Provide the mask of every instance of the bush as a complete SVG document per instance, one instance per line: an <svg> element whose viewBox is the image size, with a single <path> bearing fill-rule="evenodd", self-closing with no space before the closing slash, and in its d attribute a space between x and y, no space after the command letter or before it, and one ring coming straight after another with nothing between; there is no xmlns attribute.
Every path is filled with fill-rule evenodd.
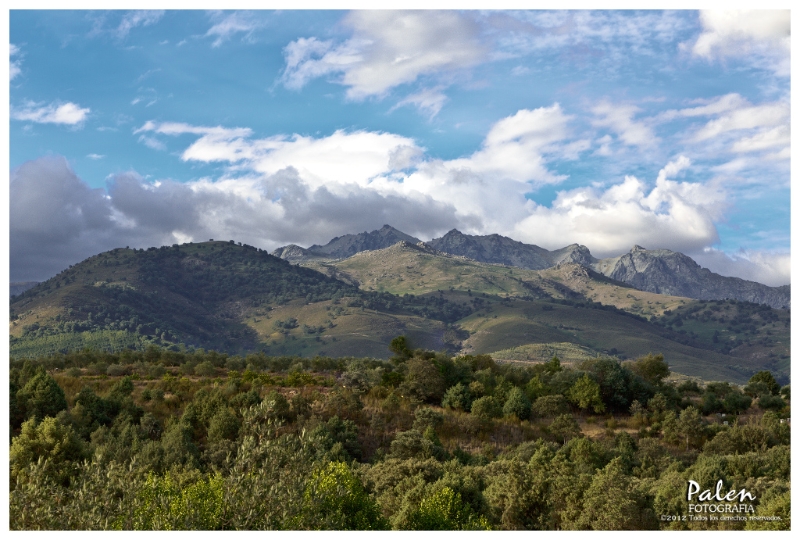
<svg viewBox="0 0 800 540"><path fill-rule="evenodd" d="M786 403L780 396L767 394L764 394L759 397L758 404L759 408L766 410L771 410L780 411L786 407Z"/></svg>
<svg viewBox="0 0 800 540"><path fill-rule="evenodd" d="M556 395L542 396L535 400L531 407L531 415L534 417L551 418L568 412L569 408L568 402L563 395L558 394Z"/></svg>
<svg viewBox="0 0 800 540"><path fill-rule="evenodd" d="M530 417L531 409L531 404L524 392L519 387L514 387L508 394L503 410L503 414L507 416L511 415L515 416L520 420L525 420Z"/></svg>
<svg viewBox="0 0 800 540"><path fill-rule="evenodd" d="M216 372L214 365L209 361L204 361L195 366L194 371L196 375L204 377L208 377L213 376Z"/></svg>
<svg viewBox="0 0 800 540"><path fill-rule="evenodd" d="M389 527L381 513L380 508L367 492L359 479L346 464L339 462L331 462L323 469L315 473L306 488L303 500L303 509L298 519L297 528L317 530L384 530Z"/></svg>
<svg viewBox="0 0 800 540"><path fill-rule="evenodd" d="M53 417L47 417L40 421L34 417L23 423L20 435L13 439L9 453L11 473L11 485L12 489L15 481L25 481L26 468L40 459L46 459L46 474L53 481L60 484L66 484L75 466L87 453L84 445L71 426L63 424Z"/></svg>
<svg viewBox="0 0 800 540"><path fill-rule="evenodd" d="M61 411L67 409L67 404L64 392L58 385L55 380L43 370L39 370L24 386L17 394L18 405L25 411L25 419L35 417L40 420L47 416L54 417Z"/></svg>
<svg viewBox="0 0 800 540"><path fill-rule="evenodd" d="M416 510L411 512L406 523L403 524L405 528L412 530L490 530L491 528L486 518L477 514L463 501L460 493L456 492L449 486L445 486L428 496L423 498Z"/></svg>
<svg viewBox="0 0 800 540"><path fill-rule="evenodd" d="M118 364L110 364L106 370L106 375L116 377L126 375L127 371L126 367Z"/></svg>
<svg viewBox="0 0 800 540"><path fill-rule="evenodd" d="M447 390L442 401L442 407L465 411L469 411L472 404L472 397L468 388L463 383L458 383Z"/></svg>
<svg viewBox="0 0 800 540"><path fill-rule="evenodd" d="M476 400L472 404L471 411L473 415L487 419L492 418L496 418L501 416L501 410L499 405L495 399L491 396L485 396Z"/></svg>

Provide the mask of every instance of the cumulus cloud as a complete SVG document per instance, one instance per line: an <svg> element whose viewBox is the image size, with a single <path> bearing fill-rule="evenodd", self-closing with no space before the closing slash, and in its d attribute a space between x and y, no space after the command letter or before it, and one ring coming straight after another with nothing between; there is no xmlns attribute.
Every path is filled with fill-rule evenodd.
<svg viewBox="0 0 800 540"><path fill-rule="evenodd" d="M409 165L402 163L401 155L418 155L421 151L412 139L393 134L361 131L347 132L340 130L326 137L316 138L297 135L253 139L251 130L244 128L203 127L177 123L160 123L148 122L135 133L151 131L167 135L195 134L201 136L185 149L181 157L184 161L217 162L228 162L237 170L248 170L263 174L271 174L288 167L295 167L301 174L304 181L314 188L324 186L334 189L339 185L354 183L365 187L379 175L390 173L394 167L404 168Z"/></svg>
<svg viewBox="0 0 800 540"><path fill-rule="evenodd" d="M315 38L301 38L290 43L284 50L286 66L281 79L287 88L299 89L315 78L331 75L336 77L334 81L347 87L347 98L359 100L372 96L381 96L394 87L413 82L423 75L436 75L472 66L488 59L488 52L478 41L479 28L473 20L464 14L453 12L383 11L351 11L341 23L352 32L352 37L344 42L337 44L332 41L321 41Z"/></svg>
<svg viewBox="0 0 800 540"><path fill-rule="evenodd" d="M9 73L10 80L12 80L21 73L21 67L19 57L21 53L19 48L13 44L9 44L9 54L10 58ZM14 60L15 55L18 59Z"/></svg>
<svg viewBox="0 0 800 540"><path fill-rule="evenodd" d="M691 255L697 263L720 275L736 277L765 284L771 286L778 286L790 284L791 278L791 254L786 252L776 252L741 250L730 255L716 249L708 248L702 251Z"/></svg>
<svg viewBox="0 0 800 540"><path fill-rule="evenodd" d="M790 10L741 10L739 11L701 11L700 20L704 30L694 43L691 50L694 55L709 59L721 58L734 56L762 60L766 58L772 60L772 67L778 74L789 76L790 31Z"/></svg>
<svg viewBox="0 0 800 540"><path fill-rule="evenodd" d="M501 234L553 250L575 242L587 245L596 257L614 256L627 251L635 244L704 255L716 270L744 276L768 276L764 268L771 260L756 253L738 254L724 267L725 259L710 257L708 248L720 242L716 227L731 204L724 182L709 181L705 183L682 181L681 176L690 169L708 170L681 153L665 164L653 179L646 181L631 175L609 186L610 179L599 179L593 186L561 190L550 205L538 205L527 197L540 186L562 182L566 177L556 172L551 162L575 159L595 145L574 130L573 119L557 103L545 108L523 109L493 124L476 152L448 161L431 157L413 139L391 133L341 130L319 138L288 134L258 139L249 128L193 125L176 122L147 122L132 133L161 143L168 136L183 145L181 160L221 163L223 175L182 183L164 179L150 184L134 173L114 175L104 190L92 190L76 177L64 160L49 158L28 163L12 172L12 279L41 279L94 252L125 245L140 247L228 237L267 249L290 243L305 245L327 242L333 236L374 229L388 223L425 240L455 227L469 234Z"/></svg>
<svg viewBox="0 0 800 540"><path fill-rule="evenodd" d="M76 104L71 102L63 103L54 103L46 105L31 102L27 102L22 108L11 108L10 118L17 120L41 123L49 123L71 125L82 124L90 112L90 108L83 108Z"/></svg>
<svg viewBox="0 0 800 540"><path fill-rule="evenodd" d="M244 33L246 38L250 37L254 31L264 26L263 22L257 18L254 14L247 12L237 11L224 16L220 13L216 13L212 15L217 21L206 33L204 37L215 37L212 47L218 47L237 34Z"/></svg>
<svg viewBox="0 0 800 540"><path fill-rule="evenodd" d="M673 163L661 171L654 187L649 188L646 183L632 176L627 176L623 182L602 190L591 186L560 192L550 207L536 206L530 210L530 215L515 227L516 236L525 241L553 249L574 242L588 246L594 255L600 257L614 256L627 251L636 243L652 249L661 248L684 252L695 252L720 241L714 221L720 218L727 203L726 194L718 188L701 184L668 180L669 170L676 171L678 163Z"/></svg>
<svg viewBox="0 0 800 540"><path fill-rule="evenodd" d="M184 184L171 181L148 183L134 173L117 174L104 189L91 189L75 175L63 158L48 157L29 162L11 172L11 279L15 281L46 279L64 268L98 252L122 246L145 247L216 238L234 239L268 249L291 242L309 244L337 235L374 228L376 223L403 223L407 232L418 235L443 230L459 223L453 206L422 195L407 197L360 189L356 185L338 195L323 187L313 189L302 182L296 169L288 168L268 176L255 176L215 182L204 180Z"/></svg>

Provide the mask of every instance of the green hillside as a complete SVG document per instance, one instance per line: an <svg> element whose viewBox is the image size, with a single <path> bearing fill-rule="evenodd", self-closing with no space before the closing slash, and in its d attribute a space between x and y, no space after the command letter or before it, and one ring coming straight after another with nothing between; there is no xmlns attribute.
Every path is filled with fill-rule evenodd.
<svg viewBox="0 0 800 540"><path fill-rule="evenodd" d="M544 360L548 344L565 343L575 348L555 351L566 358L605 355L626 359L662 352L675 372L707 379L742 382L761 369L769 369L785 384L789 379L789 311L733 301L706 302L639 291L574 264L564 264L541 272L481 263L402 242L382 250L363 252L341 261L296 266L253 247L229 242L213 241L144 250L116 249L90 258L11 300L10 348L13 357L33 357L88 348L110 351L158 346L178 351L200 348L237 354L260 351L272 355L389 357L388 344L395 336L405 335L413 347L469 354L491 354L500 359L533 362Z"/></svg>
<svg viewBox="0 0 800 540"><path fill-rule="evenodd" d="M404 297L358 291L356 287L305 268L294 266L255 248L220 241L141 250L117 249L92 257L11 300L11 355L30 357L90 347L113 351L128 348L142 349L153 344L178 350L197 347L232 352L261 351L292 354L314 354L324 351L336 354L387 355L386 344L394 336L404 333L414 336L421 346L446 347L446 324L470 312L471 308L438 298Z"/></svg>
<svg viewBox="0 0 800 540"><path fill-rule="evenodd" d="M423 247L400 243L387 249L363 252L342 261L307 264L327 274L342 277L366 290L388 291L397 294L432 294L457 302L468 300L476 311L458 322L458 326L471 335L462 342L464 353L490 353L501 358L512 348L566 342L602 354L632 358L652 352L665 353L675 371L706 378L742 381L760 369L771 369L788 383L790 345L789 312L749 303L732 301L702 301L641 291L575 264L564 264L540 272L483 263L439 253Z"/></svg>

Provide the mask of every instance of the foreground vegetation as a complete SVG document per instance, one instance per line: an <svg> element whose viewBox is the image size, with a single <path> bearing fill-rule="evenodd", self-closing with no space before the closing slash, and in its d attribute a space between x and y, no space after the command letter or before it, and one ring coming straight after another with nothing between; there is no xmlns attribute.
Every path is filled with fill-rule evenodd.
<svg viewBox="0 0 800 540"><path fill-rule="evenodd" d="M391 361L358 358L235 356L199 350L189 353L157 348L113 353L90 351L12 361L10 375L11 467L10 524L12 529L539 529L706 529L789 528L790 516L789 386L780 387L768 371L758 372L744 388L726 383L673 382L663 357L650 355L622 363L612 358L592 358L567 366L555 358L540 364L497 363L488 355L458 356L411 349L402 336L391 341ZM755 494L754 516L779 517L781 521L667 521L663 516L687 515L686 488L689 478L711 488L722 479L724 491L745 489Z"/></svg>

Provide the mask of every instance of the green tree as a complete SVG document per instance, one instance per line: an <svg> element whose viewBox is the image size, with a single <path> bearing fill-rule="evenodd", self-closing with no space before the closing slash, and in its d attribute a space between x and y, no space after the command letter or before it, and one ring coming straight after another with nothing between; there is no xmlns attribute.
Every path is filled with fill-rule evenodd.
<svg viewBox="0 0 800 540"><path fill-rule="evenodd" d="M564 396L559 394L554 395L548 395L537 398L531 407L531 414L536 417L549 418L568 412L569 408L568 402Z"/></svg>
<svg viewBox="0 0 800 540"><path fill-rule="evenodd" d="M705 431L705 424L699 411L696 407L690 406L683 410L679 415L677 429L678 434L684 438L687 451L690 446L699 446L704 435Z"/></svg>
<svg viewBox="0 0 800 540"><path fill-rule="evenodd" d="M530 417L531 409L531 403L523 391L518 387L514 387L508 394L506 401L503 408L503 414L507 416L512 415L521 420L525 420Z"/></svg>
<svg viewBox="0 0 800 540"><path fill-rule="evenodd" d="M626 530L657 529L658 525L651 510L647 509L643 503L643 497L634 489L631 478L625 474L621 458L616 457L593 476L591 484L584 495L582 511L578 520L574 525L576 529L609 530Z"/></svg>
<svg viewBox="0 0 800 540"><path fill-rule="evenodd" d="M756 509L756 516L773 517L780 518L777 520L749 521L744 529L751 530L790 530L791 520L791 491L787 489L780 493L770 492L762 499Z"/></svg>
<svg viewBox="0 0 800 540"><path fill-rule="evenodd" d="M491 396L485 396L476 400L472 403L471 412L474 415L485 419L498 418L501 414L501 409L495 398Z"/></svg>
<svg viewBox="0 0 800 540"><path fill-rule="evenodd" d="M319 530L387 530L388 525L383 517L377 504L366 491L362 483L346 464L339 462L330 462L322 469L314 473L305 490L303 508L298 523L299 528Z"/></svg>
<svg viewBox="0 0 800 540"><path fill-rule="evenodd" d="M414 357L406 362L407 371L405 379L399 388L402 393L425 402L440 403L445 391L445 380L431 359Z"/></svg>
<svg viewBox="0 0 800 540"><path fill-rule="evenodd" d="M764 383L768 391L774 395L778 395L781 388L770 371L762 370L753 375L747 384Z"/></svg>
<svg viewBox="0 0 800 540"><path fill-rule="evenodd" d="M13 438L9 454L12 482L12 488L15 481L25 481L27 467L41 460L45 462L45 470L50 479L58 483L65 484L73 472L75 464L87 455L85 446L70 425L65 425L55 418L51 417L46 417L41 421L34 416L22 424L21 432L18 436Z"/></svg>
<svg viewBox="0 0 800 540"><path fill-rule="evenodd" d="M570 401L581 409L586 410L591 409L596 413L604 412L605 408L600 395L600 388L598 384L590 378L588 374L584 374L568 391L566 396Z"/></svg>
<svg viewBox="0 0 800 540"><path fill-rule="evenodd" d="M123 515L119 517L114 524L117 529L130 528L137 530L215 530L221 528L224 509L224 480L220 475L198 480L181 488L179 481L168 473L162 477L151 473L142 487L138 492L132 505L134 511L131 523L125 523Z"/></svg>
<svg viewBox="0 0 800 540"><path fill-rule="evenodd" d="M455 409L465 411L469 411L472 403L472 397L470 391L464 384L459 383L451 387L445 392L442 402L442 407L451 409Z"/></svg>
<svg viewBox="0 0 800 540"><path fill-rule="evenodd" d="M490 530L490 525L485 517L477 514L462 499L461 494L455 491L450 486L444 486L430 495L422 499L417 509L410 514L405 528L412 530Z"/></svg>
<svg viewBox="0 0 800 540"><path fill-rule="evenodd" d="M211 419L209 423L208 432L208 437L209 441L231 440L235 440L238 435L241 423L239 419L230 407L220 407Z"/></svg>
<svg viewBox="0 0 800 540"><path fill-rule="evenodd" d="M631 370L650 383L657 386L661 384L664 379L669 376L670 372L668 365L665 361L662 354L654 355L651 353L634 361L629 364Z"/></svg>
<svg viewBox="0 0 800 540"><path fill-rule="evenodd" d="M43 370L39 370L23 387L17 394L18 405L22 406L26 413L25 418L35 417L41 420L46 416L55 417L60 411L68 409L64 392L58 385L54 379Z"/></svg>
<svg viewBox="0 0 800 540"><path fill-rule="evenodd" d="M409 359L412 355L412 353L406 337L401 335L394 338L390 343L389 348L396 356L391 359L395 363L400 363Z"/></svg>
<svg viewBox="0 0 800 540"><path fill-rule="evenodd" d="M574 417L570 414L562 414L554 419L549 426L549 432L562 440L564 444L570 439L581 434L581 431Z"/></svg>

